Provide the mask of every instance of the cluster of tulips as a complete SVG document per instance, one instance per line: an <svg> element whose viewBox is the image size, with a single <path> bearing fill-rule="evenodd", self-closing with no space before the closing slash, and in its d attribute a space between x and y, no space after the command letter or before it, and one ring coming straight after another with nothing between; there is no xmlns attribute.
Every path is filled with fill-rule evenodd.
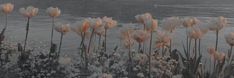
<svg viewBox="0 0 234 78"><path fill-rule="evenodd" d="M201 46L200 48L202 38L209 30L216 32L216 39L215 48L209 48L208 51L210 55L214 61L214 66L218 62L224 62L226 57L230 60L230 64L232 61L232 49L234 45L234 31L225 36L226 41L231 47L228 54L223 53L218 51L219 32L227 25L227 19L221 16L216 18L211 19L207 22L203 22L198 19L194 17L184 17L186 18L172 17L164 18L160 24L161 30L159 28L158 20L153 18L153 16L149 13L143 13L145 14L136 15L135 17L139 25L143 25L142 29L138 29L136 30L132 29L128 29L122 32L121 37L125 47L128 49L129 62L130 72L132 69L132 47L136 41L139 47L138 48L138 52L148 52L148 66L149 78L151 77L151 71L152 47L153 43L155 43L155 47L157 49L161 49L162 56L169 55L173 52L172 43L172 35L175 29L181 26L184 26L186 30L186 45L185 50L188 51L184 54L189 58L197 59L201 54ZM104 38L102 47L105 53L107 49L107 31L111 28L117 26L117 22L110 17L94 18L85 18L84 20L76 22L74 27L72 27L68 24L56 24L55 21L56 17L60 16L61 12L59 8L55 7L49 7L46 12L52 18L51 37L51 48L53 44L54 46L53 39L54 29L61 34L58 52L57 51L58 57L60 53L63 37L66 33L70 31L70 29L79 35L81 39L80 47L84 48L85 56L85 62L86 60L85 69L88 65L88 55L92 50L91 48L93 44L92 41L96 34L99 38L98 47L100 47L102 38ZM37 15L39 9L32 6L30 6L26 8L20 8L19 12L25 17L27 18L26 34L24 43L23 52L25 51L27 45L27 41L31 18ZM8 21L7 23L7 16L14 10L14 5L10 3L6 3L1 5L1 11L6 15L6 20L4 28L1 34L2 36L7 28ZM155 42L153 42L153 37L155 31L157 35ZM148 42L148 50L146 50L147 40ZM88 44L84 44L86 40L88 40ZM192 48L192 43L194 44Z"/></svg>

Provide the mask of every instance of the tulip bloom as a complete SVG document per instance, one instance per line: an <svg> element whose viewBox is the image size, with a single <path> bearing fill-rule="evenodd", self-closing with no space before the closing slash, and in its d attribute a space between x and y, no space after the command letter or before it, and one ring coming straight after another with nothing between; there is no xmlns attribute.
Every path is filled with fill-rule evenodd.
<svg viewBox="0 0 234 78"><path fill-rule="evenodd" d="M46 11L49 15L49 16L54 18L60 16L61 12L61 10L57 7L49 7L49 9L48 7Z"/></svg>
<svg viewBox="0 0 234 78"><path fill-rule="evenodd" d="M173 33L174 30L182 24L181 18L180 20L178 17L169 17L164 19L163 18L162 24L162 28L167 31L171 33ZM171 52L172 48L171 49L172 41L170 41L170 46L168 47L170 47L169 51Z"/></svg>
<svg viewBox="0 0 234 78"><path fill-rule="evenodd" d="M104 44L105 42L104 47L105 52L106 50L106 48L107 44L106 46L107 42L107 38L106 40L107 36L107 30L116 26L117 26L117 21L113 20L112 18L108 17L106 17L106 16L102 18L102 22L105 29L105 39Z"/></svg>
<svg viewBox="0 0 234 78"><path fill-rule="evenodd" d="M62 40L63 42L63 37L66 33L70 31L70 25L68 24L58 24L55 28L55 30L61 34L60 41L59 49L58 52L57 56L59 56L61 50Z"/></svg>
<svg viewBox="0 0 234 78"><path fill-rule="evenodd" d="M134 31L133 35L133 39L138 42L139 46L138 47L138 52L140 52L141 46L141 44L148 40L150 35L150 33L144 30L137 30L135 31Z"/></svg>
<svg viewBox="0 0 234 78"><path fill-rule="evenodd" d="M181 25L182 23L181 19L180 19L177 17L171 17L163 19L162 24L162 28L167 31L169 32L173 32L176 28L177 27Z"/></svg>
<svg viewBox="0 0 234 78"><path fill-rule="evenodd" d="M170 45L171 35L169 33L165 32L157 32L157 36L156 45L157 48L164 48Z"/></svg>
<svg viewBox="0 0 234 78"><path fill-rule="evenodd" d="M20 10L19 10L22 15L28 18L30 18L37 15L38 13L38 8L36 8L32 6L28 6L27 8L20 8Z"/></svg>
<svg viewBox="0 0 234 78"><path fill-rule="evenodd" d="M80 48L83 44L84 46L85 38L87 38L88 37L90 33L88 32L90 31L88 31L90 27L90 22L89 24L88 20L84 20L82 21L77 21L74 25L76 26L72 28L71 27L72 31L73 31L80 36L81 36L81 39Z"/></svg>
<svg viewBox="0 0 234 78"><path fill-rule="evenodd" d="M6 3L1 5L0 6L3 13L8 14L12 12L14 8L14 5L10 3Z"/></svg>
<svg viewBox="0 0 234 78"><path fill-rule="evenodd" d="M53 36L54 30L53 32L54 28L54 23L55 25L54 21L55 23L55 18L59 16L60 16L61 12L59 8L55 7L49 7L49 9L48 7L46 11L51 18L52 16L52 22L51 35L51 46L52 48L53 40Z"/></svg>
<svg viewBox="0 0 234 78"><path fill-rule="evenodd" d="M1 4L0 6L0 10L4 13L6 17L5 18L5 25L1 33L0 34L1 38L5 39L4 38L4 34L6 29L7 29L8 19L8 14L12 12L14 8L14 5L10 3L4 3L6 4ZM0 44L2 43L1 41Z"/></svg>
<svg viewBox="0 0 234 78"><path fill-rule="evenodd" d="M89 18L86 20L88 20L91 30L91 34L88 47L88 53L90 53L90 48L92 44L91 45L92 41L92 40L94 33L98 27L99 28L101 25L102 27L102 20L99 18Z"/></svg>
<svg viewBox="0 0 234 78"><path fill-rule="evenodd" d="M36 8L32 6L28 6L27 8L20 8L20 10L19 10L22 15L28 18L27 19L26 33L24 46L24 50L23 50L24 52L27 44L27 41L29 29L30 18L32 18L32 17L37 15L38 12L38 8Z"/></svg>
<svg viewBox="0 0 234 78"><path fill-rule="evenodd" d="M182 19L182 24L186 29L186 39L187 49L188 53L190 51L190 47L191 39L189 39L189 33L188 35L189 31L188 33L188 28L198 25L196 24L200 22L197 18L193 17L186 17Z"/></svg>
<svg viewBox="0 0 234 78"><path fill-rule="evenodd" d="M136 15L135 18L137 21L138 22L144 25L144 30L146 27L146 20L152 19L152 15L149 13L143 13L145 14Z"/></svg>
<svg viewBox="0 0 234 78"><path fill-rule="evenodd" d="M215 50L217 50L218 46L218 41L219 31L224 27L227 25L227 19L221 16L220 17L212 19L211 20L209 23L209 28L211 31L215 31L216 33L216 43Z"/></svg>
<svg viewBox="0 0 234 78"><path fill-rule="evenodd" d="M229 52L228 53L228 58L231 59L232 59L232 49L234 45L234 32L230 32L229 34L225 35L225 39L228 44L229 44L230 48ZM231 60L230 59L230 61L231 61Z"/></svg>
<svg viewBox="0 0 234 78"><path fill-rule="evenodd" d="M134 44L132 36L133 36L132 32L134 31L130 30L127 30L123 32L122 33L122 37L125 47L128 48L128 52L129 62L128 66L129 68L128 73L129 71L129 76L127 77L131 77L132 69L132 57L131 46Z"/></svg>
<svg viewBox="0 0 234 78"><path fill-rule="evenodd" d="M225 54L223 52L219 52L214 49L216 48L208 48L208 52L211 57L214 61L218 61L222 63L223 61L224 63L225 58Z"/></svg>
<svg viewBox="0 0 234 78"><path fill-rule="evenodd" d="M78 34L80 37L81 35L80 49L81 47L82 52L81 53L81 57L83 57L83 51L85 54L85 58L84 56L85 64L85 69L89 69L87 68L88 66L88 57L85 46L84 42L85 42L86 37L90 37L89 36L90 22L86 19L82 20L84 21L79 21L75 23L75 27L71 29Z"/></svg>

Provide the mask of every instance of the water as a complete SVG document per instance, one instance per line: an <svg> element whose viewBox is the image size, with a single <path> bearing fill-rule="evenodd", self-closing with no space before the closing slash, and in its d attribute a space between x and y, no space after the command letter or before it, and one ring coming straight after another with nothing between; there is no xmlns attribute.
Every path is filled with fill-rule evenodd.
<svg viewBox="0 0 234 78"><path fill-rule="evenodd" d="M45 14L45 10L47 7L54 6L61 8L62 12L62 16L56 19L56 22L62 22L73 23L80 20L85 17L97 17L110 16L119 21L123 26L112 29L110 31L108 34L108 40L108 44L111 44L110 49L117 45L121 46L119 37L119 31L125 28L126 25L133 27L136 25L134 24L127 24L130 22L135 23L135 19L134 16L145 12L149 12L153 14L155 18L159 19L159 20L165 17L176 16L184 17L185 16L194 16L199 18L205 20L210 17L224 16L228 18L230 23L228 27L222 30L220 34L220 39L219 46L221 51L227 52L228 46L225 42L223 33L225 34L234 30L232 26L234 9L234 4L233 6L234 1L230 0L223 0L222 2L219 0L0 0L0 3L11 2L15 4L15 9L13 13L9 15L9 25L7 31L7 40L18 42L22 42L24 40L25 34L26 18L25 18L19 14L18 9L21 7L25 7L29 5L32 5L40 8L38 16L32 18L29 34L29 39L30 43L29 47L37 48L38 45L43 46L47 46L49 45L51 25L51 18ZM72 32L65 35L62 50L62 52L72 56L75 51L76 52L79 44L80 38L79 36ZM174 34L174 38L173 45L178 47L173 47L175 48L182 49L181 44L182 46L182 40L185 40L185 33L183 28L178 28ZM214 46L215 40L215 36L214 32L208 32L203 39L202 44L203 49L201 50L206 54L206 48L210 46ZM4 24L4 17L1 13L0 21L1 29ZM55 42L58 43L60 34L56 32L55 35ZM46 50L47 48L41 47Z"/></svg>

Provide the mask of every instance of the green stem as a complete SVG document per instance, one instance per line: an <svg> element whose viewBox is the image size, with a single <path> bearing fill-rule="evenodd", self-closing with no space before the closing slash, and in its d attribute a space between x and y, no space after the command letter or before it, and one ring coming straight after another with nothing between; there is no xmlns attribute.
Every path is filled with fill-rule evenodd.
<svg viewBox="0 0 234 78"><path fill-rule="evenodd" d="M217 29L216 34L216 42L215 49L217 52L218 45L218 41L219 31Z"/></svg>
<svg viewBox="0 0 234 78"><path fill-rule="evenodd" d="M61 50L62 43L63 39L63 35L65 34L61 33L60 41L59 48L57 56L59 57Z"/></svg>
<svg viewBox="0 0 234 78"><path fill-rule="evenodd" d="M26 29L26 34L24 44L23 52L25 52L25 51L27 44L28 34L29 30L29 26L30 18L28 16Z"/></svg>
<svg viewBox="0 0 234 78"><path fill-rule="evenodd" d="M49 59L50 59L52 50L53 50L53 38L54 26L55 26L54 21L54 17L52 18L52 22L51 35L51 40L50 41L51 43L49 55Z"/></svg>
<svg viewBox="0 0 234 78"><path fill-rule="evenodd" d="M89 41L88 50L87 52L89 53L90 52L90 48L91 46L92 40L94 33L94 28L91 33L91 36Z"/></svg>
<svg viewBox="0 0 234 78"><path fill-rule="evenodd" d="M170 54L172 51L172 40L170 40L170 42L169 49L170 47L169 52Z"/></svg>
<svg viewBox="0 0 234 78"><path fill-rule="evenodd" d="M233 58L232 51L233 47L232 45L230 48L230 57L229 58L230 62L229 62L231 65Z"/></svg>
<svg viewBox="0 0 234 78"><path fill-rule="evenodd" d="M53 16L52 20L52 24L51 33L51 41L50 39L51 43L51 47L53 44L53 37L54 29L55 23L54 25L55 18Z"/></svg>
<svg viewBox="0 0 234 78"><path fill-rule="evenodd" d="M186 28L186 42L187 48L187 52L189 52L189 47L188 44L189 46L189 42L188 38L189 40L188 33L188 28Z"/></svg>
<svg viewBox="0 0 234 78"><path fill-rule="evenodd" d="M191 57L190 53L191 43L192 39L190 37L189 42L189 43L188 47L189 45L188 49L188 53L189 57Z"/></svg>
<svg viewBox="0 0 234 78"><path fill-rule="evenodd" d="M129 57L129 63L130 61L128 68L129 66L129 72L128 70L129 73L128 78L131 78L132 68L132 59L131 48L131 44L128 49L129 49L129 53L128 51L129 55L128 53ZM130 44L131 42L130 38L129 40L128 38L129 42Z"/></svg>
<svg viewBox="0 0 234 78"><path fill-rule="evenodd" d="M195 42L194 47L195 45L194 49L195 48L194 52L195 56L194 58L196 59L197 57L197 39L195 39L194 44ZM195 64L195 63L194 62L194 64Z"/></svg>
<svg viewBox="0 0 234 78"><path fill-rule="evenodd" d="M149 52L149 78L151 78L151 53L152 41L152 31L149 32L151 32L150 35L150 39Z"/></svg>
<svg viewBox="0 0 234 78"><path fill-rule="evenodd" d="M106 44L107 46L107 28L105 28L105 35L104 48L105 53L107 49L107 48Z"/></svg>
<svg viewBox="0 0 234 78"><path fill-rule="evenodd" d="M6 16L5 19L5 25L4 29L7 29L8 23L8 14L4 15Z"/></svg>
<svg viewBox="0 0 234 78"><path fill-rule="evenodd" d="M98 43L98 49L100 49L101 41L101 36L99 36Z"/></svg>
<svg viewBox="0 0 234 78"><path fill-rule="evenodd" d="M199 57L201 54L201 39L199 39L198 49L199 51Z"/></svg>

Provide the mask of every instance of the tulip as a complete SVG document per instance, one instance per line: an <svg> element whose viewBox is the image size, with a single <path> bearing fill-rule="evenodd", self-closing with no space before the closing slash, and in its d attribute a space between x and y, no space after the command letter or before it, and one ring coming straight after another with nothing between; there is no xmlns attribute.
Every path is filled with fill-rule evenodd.
<svg viewBox="0 0 234 78"><path fill-rule="evenodd" d="M234 45L234 32L230 32L229 34L225 35L226 42L230 45L230 51L228 53L228 58L231 59L232 59L232 49ZM230 61L231 63L231 60Z"/></svg>
<svg viewBox="0 0 234 78"><path fill-rule="evenodd" d="M38 8L36 8L32 6L28 6L27 8L20 8L20 10L19 10L22 15L28 18L30 18L37 15L38 11Z"/></svg>
<svg viewBox="0 0 234 78"><path fill-rule="evenodd" d="M214 49L216 48L208 48L208 52L211 57L214 61L214 69L216 69L216 61L220 63L223 63L225 60L225 54L223 52L219 52Z"/></svg>
<svg viewBox="0 0 234 78"><path fill-rule="evenodd" d="M139 46L138 48L138 52L140 52L141 44L145 42L147 40L148 40L150 35L148 34L150 33L144 30L137 30L135 31L134 31L133 35L133 39L138 42Z"/></svg>
<svg viewBox="0 0 234 78"><path fill-rule="evenodd" d="M157 36L156 45L157 48L162 48L162 53L164 56L165 51L164 53L164 48L168 46L170 46L171 36L168 32L163 31L161 32L157 32Z"/></svg>
<svg viewBox="0 0 234 78"><path fill-rule="evenodd" d="M1 4L0 7L2 12L5 13L5 17L6 15L5 20L5 25L0 35L2 39L3 38L4 40L4 34L7 27L8 21L8 14L12 12L14 7L14 5L10 3L4 3L6 4ZM2 43L1 41L0 44Z"/></svg>
<svg viewBox="0 0 234 78"><path fill-rule="evenodd" d="M199 42L198 46L199 54L200 56L200 51L201 39L204 35L205 34L207 33L208 29L206 23L203 23L199 22L195 27L191 27L188 31L188 35L191 40L193 39L195 42L195 54L197 51L197 39ZM190 44L189 45L190 47Z"/></svg>
<svg viewBox="0 0 234 78"><path fill-rule="evenodd" d="M61 12L59 8L55 7L56 8L52 7L48 7L50 8L47 8L46 12L48 13L51 18L52 16L52 22L51 35L51 47L52 47L53 41L54 25L55 23L55 18L59 16L60 16ZM52 48L51 48L51 49L52 49Z"/></svg>
<svg viewBox="0 0 234 78"><path fill-rule="evenodd" d="M187 17L183 19L183 26L187 28L195 26L199 21L197 18L193 17Z"/></svg>
<svg viewBox="0 0 234 78"><path fill-rule="evenodd" d="M105 36L105 28L102 26L96 29L95 30L94 32L97 36L98 34L99 39L98 40L98 50L101 43L101 40L102 36Z"/></svg>
<svg viewBox="0 0 234 78"><path fill-rule="evenodd" d="M156 31L156 29L158 25L158 21L155 19L153 19L151 14L150 13L147 13L143 14L135 16L136 20L144 25L144 30L145 30L149 31L151 35L150 36L150 42L149 46L150 44L149 51L149 73L151 73L151 54L152 40L152 33L155 29ZM149 78L151 78L151 75L150 77L151 74L149 74Z"/></svg>
<svg viewBox="0 0 234 78"><path fill-rule="evenodd" d="M216 43L215 50L217 50L218 46L218 41L219 31L224 27L227 25L227 19L221 16L220 17L212 19L209 23L209 28L211 31L215 31L216 33Z"/></svg>
<svg viewBox="0 0 234 78"><path fill-rule="evenodd" d="M84 44L86 37L89 37L89 30L91 27L90 21L88 19L84 19L84 20L80 22L81 21L76 22L75 25L77 27L72 28L73 31L77 33L77 34L81 36L82 40L81 38L80 48L82 49L81 56L82 58L83 56L82 57L84 51L85 55L85 58L84 56L85 64L85 69L88 69L88 57L87 53L89 52L86 52L85 44ZM90 41L89 43L91 44Z"/></svg>
<svg viewBox="0 0 234 78"><path fill-rule="evenodd" d="M46 12L48 13L50 17L54 18L60 16L61 12L61 10L59 8L55 7L50 7L48 8L47 8Z"/></svg>
<svg viewBox="0 0 234 78"><path fill-rule="evenodd" d="M69 26L71 25L67 24L58 24L55 28L55 30L61 34L60 41L59 48L57 56L59 57L60 51L61 51L61 47L63 39L63 37L66 33L70 31L70 27Z"/></svg>
<svg viewBox="0 0 234 78"><path fill-rule="evenodd" d="M128 52L129 62L128 66L129 68L128 73L129 71L129 76L127 77L131 78L132 68L132 59L131 46L134 44L132 36L133 36L133 32L132 34L133 31L132 30L129 30L122 32L122 38L126 47L128 48Z"/></svg>
<svg viewBox="0 0 234 78"><path fill-rule="evenodd" d="M96 31L96 29L102 26L102 20L99 18L89 18L87 19L90 25L91 31L91 36L89 42L88 49L88 53L90 53L90 48L92 44L90 43L92 43L92 39L95 31ZM109 27L112 25L107 26Z"/></svg>
<svg viewBox="0 0 234 78"><path fill-rule="evenodd" d="M155 19L151 19L151 21L146 21L149 23L146 24L147 28L148 31L149 29L150 33L150 38L149 51L149 73L151 73L151 50L152 44L153 32L155 29L153 28L157 28L158 23L157 22ZM151 74L149 74L149 78L151 78ZM148 29L148 27L149 27L149 28Z"/></svg>
<svg viewBox="0 0 234 78"><path fill-rule="evenodd" d="M138 22L144 25L144 30L146 27L146 20L152 19L152 15L149 13L143 13L145 14L136 15L135 17L137 21Z"/></svg>
<svg viewBox="0 0 234 78"><path fill-rule="evenodd" d="M12 12L14 8L14 5L11 3L6 3L1 5L0 4L2 12L6 14L8 14Z"/></svg>
<svg viewBox="0 0 234 78"><path fill-rule="evenodd" d="M110 28L112 28L116 26L117 25L117 21L116 21L111 18L105 16L105 17L102 18L102 22L105 29L105 38L104 36L105 39L104 44L105 42L104 47L105 53L106 51L107 46L106 48L107 44L106 46L107 42L106 44L107 41L106 37L107 39L107 30Z"/></svg>
<svg viewBox="0 0 234 78"><path fill-rule="evenodd" d="M187 47L187 51L191 51L190 50L191 39L189 39L188 28L195 26L196 26L196 24L200 22L197 18L193 17L186 17L182 19L182 24L186 29L186 41Z"/></svg>
<svg viewBox="0 0 234 78"><path fill-rule="evenodd" d="M36 16L38 12L38 8L36 8L32 6L28 6L27 8L20 8L20 10L19 10L22 15L26 17L27 17L27 22L26 31L26 35L25 37L24 48L23 50L24 52L27 44L27 40L28 36L29 28L30 19L34 16Z"/></svg>
<svg viewBox="0 0 234 78"><path fill-rule="evenodd" d="M180 26L182 22L178 17L171 17L163 19L162 24L162 28L167 31L172 32L176 29L176 27Z"/></svg>
<svg viewBox="0 0 234 78"><path fill-rule="evenodd" d="M176 29L176 27L180 26L181 24L181 20L177 17L171 17L163 19L162 24L162 28L167 31L171 33ZM170 41L170 47L169 45L170 49L169 48L170 51L170 53L172 49L171 44L172 46L172 41Z"/></svg>

